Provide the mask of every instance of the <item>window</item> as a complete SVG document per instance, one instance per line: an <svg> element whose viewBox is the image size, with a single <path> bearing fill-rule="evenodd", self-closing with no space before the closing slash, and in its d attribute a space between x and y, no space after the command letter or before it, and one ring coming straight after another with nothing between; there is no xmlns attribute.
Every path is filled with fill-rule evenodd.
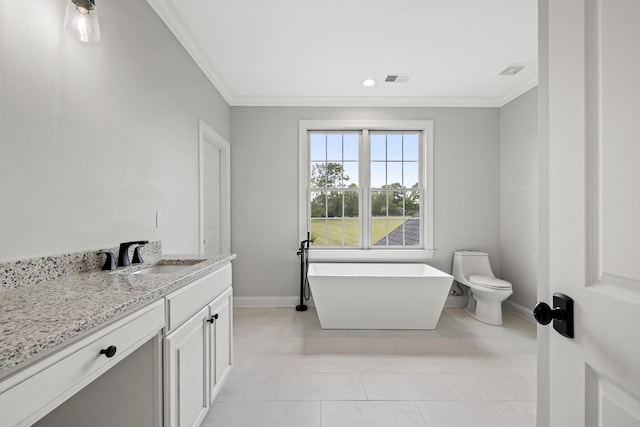
<svg viewBox="0 0 640 427"><path fill-rule="evenodd" d="M353 132L309 132L310 162L308 163L310 172L309 189L310 216L309 223L314 246L347 247L359 247L361 240L360 202L361 194L358 184L359 180L359 160L360 134Z"/></svg>
<svg viewBox="0 0 640 427"><path fill-rule="evenodd" d="M402 247L422 247L421 219L420 210L423 190L422 181L419 177L420 173L420 148L421 132L413 131L409 132L369 132L370 152L370 206L371 232L370 246L375 248L387 246Z"/></svg>
<svg viewBox="0 0 640 427"><path fill-rule="evenodd" d="M432 232L433 218L433 126L431 121L300 121L300 231L301 241L309 231L313 239L312 258L325 260L370 259L422 259L433 256Z"/></svg>

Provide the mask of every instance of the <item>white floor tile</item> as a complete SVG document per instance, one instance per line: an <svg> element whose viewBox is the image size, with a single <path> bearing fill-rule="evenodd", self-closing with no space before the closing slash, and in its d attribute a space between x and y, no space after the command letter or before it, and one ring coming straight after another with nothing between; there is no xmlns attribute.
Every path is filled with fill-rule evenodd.
<svg viewBox="0 0 640 427"><path fill-rule="evenodd" d="M282 354L243 354L234 358L234 363L233 372L236 374L279 374L320 373L320 358L312 355Z"/></svg>
<svg viewBox="0 0 640 427"><path fill-rule="evenodd" d="M446 355L436 354L424 354L422 355L399 355L394 357L393 362L387 369L385 373L412 374L432 374L455 373L459 373L470 358L472 361L474 357L461 355L455 358Z"/></svg>
<svg viewBox="0 0 640 427"><path fill-rule="evenodd" d="M277 376L269 375L239 375L232 373L228 378L217 397L215 402L242 401L274 401L275 399Z"/></svg>
<svg viewBox="0 0 640 427"><path fill-rule="evenodd" d="M369 400L384 400L388 401L401 400L457 400L457 395L448 383L444 376L440 374L362 374L363 381L367 395Z"/></svg>
<svg viewBox="0 0 640 427"><path fill-rule="evenodd" d="M414 427L425 427L427 426L419 410L414 402L391 402L369 401L357 401L353 402L321 402L321 418L323 427L387 427L391 426Z"/></svg>
<svg viewBox="0 0 640 427"><path fill-rule="evenodd" d="M535 385L529 382L522 376L517 374L503 373L482 374L473 373L469 374L445 374L444 377L447 383L454 391L459 400L471 401L490 400L496 401L519 400L535 400L536 396Z"/></svg>
<svg viewBox="0 0 640 427"><path fill-rule="evenodd" d="M320 371L323 373L383 373L390 372L395 363L396 355L387 355L383 354L379 355L343 354L333 354L331 355L324 355L319 358L320 362Z"/></svg>
<svg viewBox="0 0 640 427"><path fill-rule="evenodd" d="M203 422L202 427L320 427L320 402L224 402L214 404Z"/></svg>
<svg viewBox="0 0 640 427"><path fill-rule="evenodd" d="M366 399L362 380L359 374L305 374L301 375L282 375L277 378L275 400L362 400Z"/></svg>
<svg viewBox="0 0 640 427"><path fill-rule="evenodd" d="M535 427L535 418L527 417L508 402L415 402L427 423L429 427Z"/></svg>
<svg viewBox="0 0 640 427"><path fill-rule="evenodd" d="M356 427L395 426L407 427L506 426L531 427L535 425L536 371L536 327L510 313L504 312L504 326L496 327L476 321L459 308L445 308L435 331L321 330L315 309L299 313L291 308L234 309L234 367L204 423L204 427L223 426L235 427L252 426Z"/></svg>
<svg viewBox="0 0 640 427"><path fill-rule="evenodd" d="M534 420L535 422L536 416L536 401L513 401L508 403L517 410L525 419L530 420Z"/></svg>
<svg viewBox="0 0 640 427"><path fill-rule="evenodd" d="M327 330L321 329L318 325L307 322L296 324L290 326L288 332L288 337L345 337L350 336L348 330Z"/></svg>

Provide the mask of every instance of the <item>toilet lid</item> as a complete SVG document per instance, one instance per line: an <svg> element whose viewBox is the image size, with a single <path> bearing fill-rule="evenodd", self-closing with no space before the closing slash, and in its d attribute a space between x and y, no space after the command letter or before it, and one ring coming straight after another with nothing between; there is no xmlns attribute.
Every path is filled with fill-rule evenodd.
<svg viewBox="0 0 640 427"><path fill-rule="evenodd" d="M499 279L495 277L487 276L475 275L470 276L470 281L476 285L485 287L493 289L511 289L511 283L507 281Z"/></svg>

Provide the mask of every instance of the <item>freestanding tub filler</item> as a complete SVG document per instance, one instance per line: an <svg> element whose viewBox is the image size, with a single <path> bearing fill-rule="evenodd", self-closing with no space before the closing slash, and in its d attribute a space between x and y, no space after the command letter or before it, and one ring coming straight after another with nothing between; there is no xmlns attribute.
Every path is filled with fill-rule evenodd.
<svg viewBox="0 0 640 427"><path fill-rule="evenodd" d="M452 283L453 277L426 264L354 263L310 263L308 270L308 280L322 329L435 329Z"/></svg>

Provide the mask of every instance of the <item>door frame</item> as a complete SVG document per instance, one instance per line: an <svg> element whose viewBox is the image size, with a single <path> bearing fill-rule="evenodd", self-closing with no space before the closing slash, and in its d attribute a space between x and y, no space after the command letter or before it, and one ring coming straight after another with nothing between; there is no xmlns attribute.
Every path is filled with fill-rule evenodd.
<svg viewBox="0 0 640 427"><path fill-rule="evenodd" d="M538 253L538 286L537 293L538 301L549 301L550 289L549 283L550 273L549 247L550 243L549 194L549 79L548 59L549 53L548 16L549 0L538 0L538 131ZM550 385L550 328L538 325L537 330L537 399L536 420L537 426L544 427L550 425L550 403L549 399Z"/></svg>
<svg viewBox="0 0 640 427"><path fill-rule="evenodd" d="M199 241L198 245L200 254L204 254L204 148L204 144L211 144L220 150L220 200L221 204L220 215L220 225L221 253L230 253L230 195L231 191L230 186L230 143L203 120L199 117L198 128L198 162L199 168L198 175L199 209Z"/></svg>

